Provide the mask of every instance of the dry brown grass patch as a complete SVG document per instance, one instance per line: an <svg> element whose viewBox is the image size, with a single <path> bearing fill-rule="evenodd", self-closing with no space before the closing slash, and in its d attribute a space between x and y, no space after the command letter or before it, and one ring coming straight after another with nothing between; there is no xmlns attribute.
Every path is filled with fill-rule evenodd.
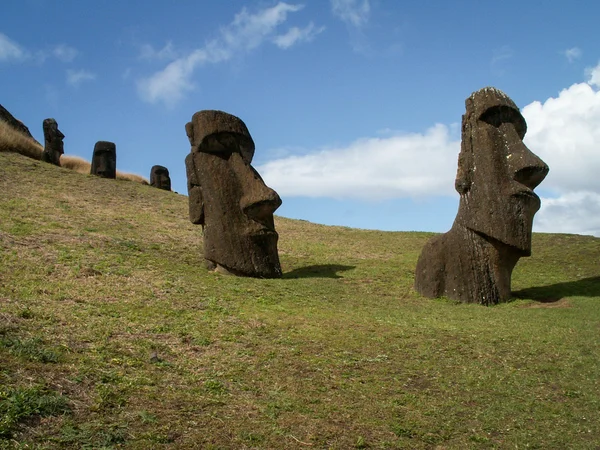
<svg viewBox="0 0 600 450"><path fill-rule="evenodd" d="M89 174L91 170L91 163L83 158L75 156L66 155L62 155L60 161L62 167L73 170L79 173L85 174ZM123 172L117 170L116 175L116 179L132 181L142 184L149 184L148 180L141 176L136 174Z"/></svg>
<svg viewBox="0 0 600 450"><path fill-rule="evenodd" d="M60 163L61 167L73 170L78 173L86 174L90 173L91 166L90 162L80 157L62 154L60 158Z"/></svg>
<svg viewBox="0 0 600 450"><path fill-rule="evenodd" d="M27 136L14 129L5 122L0 120L0 152L11 152L18 153L31 158L39 160L41 159L43 148L39 143Z"/></svg>

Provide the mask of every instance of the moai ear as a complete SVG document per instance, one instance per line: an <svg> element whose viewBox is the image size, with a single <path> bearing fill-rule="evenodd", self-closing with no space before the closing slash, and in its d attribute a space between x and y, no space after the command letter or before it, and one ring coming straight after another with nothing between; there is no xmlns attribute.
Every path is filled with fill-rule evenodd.
<svg viewBox="0 0 600 450"><path fill-rule="evenodd" d="M194 135L193 124L192 122L188 122L185 126L186 133L191 146L193 147L194 143Z"/></svg>
<svg viewBox="0 0 600 450"><path fill-rule="evenodd" d="M458 167L455 182L455 188L459 195L465 195L470 189L472 184L473 166L473 151L471 137L471 126L466 115L462 115L462 129L461 150L458 159Z"/></svg>
<svg viewBox="0 0 600 450"><path fill-rule="evenodd" d="M194 160L195 153L191 153L186 156L185 160L188 192L189 214L190 221L195 224L205 225L203 196L201 187L199 182L196 168Z"/></svg>

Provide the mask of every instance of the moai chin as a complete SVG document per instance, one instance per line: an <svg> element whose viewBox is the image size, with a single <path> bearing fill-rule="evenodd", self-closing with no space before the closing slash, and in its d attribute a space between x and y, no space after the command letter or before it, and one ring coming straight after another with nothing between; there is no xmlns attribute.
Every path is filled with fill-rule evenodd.
<svg viewBox="0 0 600 450"><path fill-rule="evenodd" d="M114 143L106 141L98 141L94 147L90 173L104 178L116 179L116 146Z"/></svg>
<svg viewBox="0 0 600 450"><path fill-rule="evenodd" d="M466 112L462 119L462 138L455 187L460 196L459 209L452 228L447 233L432 238L424 247L418 261L415 276L415 289L424 296L433 297L445 296L462 302L492 305L509 300L511 296L511 273L519 258L531 255L531 245L533 217L540 207L540 199L533 191L545 178L550 168L522 143L527 126L518 108L508 96L495 88L487 87L472 94L466 101Z"/></svg>
<svg viewBox="0 0 600 450"><path fill-rule="evenodd" d="M194 114L191 121L186 124L186 130L191 146L191 152L186 158L190 219L192 223L202 225L204 240L204 257L209 268L236 275L264 278L276 278L282 275L277 249L278 234L275 230L273 213L282 203L277 193L265 185L259 174L251 165L255 147L250 133L242 120L223 111L205 110Z"/></svg>
<svg viewBox="0 0 600 450"><path fill-rule="evenodd" d="M44 150L42 154L42 161L50 163L55 165L60 166L60 157L64 152L64 145L63 140L65 136L58 128L56 120L52 118L48 118L43 121L43 130L45 142Z"/></svg>
<svg viewBox="0 0 600 450"><path fill-rule="evenodd" d="M171 191L171 181L168 170L165 166L155 165L151 168L150 177L150 185L159 189Z"/></svg>

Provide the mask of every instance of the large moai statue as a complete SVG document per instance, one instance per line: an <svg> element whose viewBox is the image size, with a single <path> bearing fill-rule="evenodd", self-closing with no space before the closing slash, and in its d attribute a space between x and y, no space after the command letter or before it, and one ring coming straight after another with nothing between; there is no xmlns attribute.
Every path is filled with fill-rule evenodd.
<svg viewBox="0 0 600 450"><path fill-rule="evenodd" d="M116 177L116 146L114 143L106 141L99 141L95 144L93 153L90 173L101 177L115 179Z"/></svg>
<svg viewBox="0 0 600 450"><path fill-rule="evenodd" d="M519 258L531 255L532 224L534 215L540 208L540 199L533 191L545 178L550 168L522 143L526 130L526 123L518 108L508 96L495 88L487 87L472 94L466 101L466 112L462 119L462 138L455 187L460 196L459 209L452 228L447 233L432 238L424 247L418 261L415 276L415 289L424 296L433 297L445 296L462 302L492 305L509 300L511 296L511 274Z"/></svg>
<svg viewBox="0 0 600 450"><path fill-rule="evenodd" d="M204 246L204 256L210 269L242 276L265 278L274 278L282 275L277 249L278 234L275 230L273 213L281 204L281 199L275 191L266 186L259 174L250 164L254 155L255 145L244 121L223 111L205 110L194 114L191 122L186 124L186 130L191 146L191 152L186 158L190 221L203 226Z"/></svg>
<svg viewBox="0 0 600 450"><path fill-rule="evenodd" d="M64 147L63 140L65 136L58 128L56 120L52 118L48 118L43 121L43 130L45 142L44 150L42 154L42 161L50 163L55 165L60 166L60 157L64 152Z"/></svg>
<svg viewBox="0 0 600 450"><path fill-rule="evenodd" d="M150 185L157 188L170 191L171 189L171 181L168 170L165 166L155 165L151 168L150 177Z"/></svg>

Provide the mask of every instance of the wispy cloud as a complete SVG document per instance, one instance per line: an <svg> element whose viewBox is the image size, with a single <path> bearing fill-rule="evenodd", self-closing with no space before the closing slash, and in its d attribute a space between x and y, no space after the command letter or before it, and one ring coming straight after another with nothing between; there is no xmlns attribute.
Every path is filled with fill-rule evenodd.
<svg viewBox="0 0 600 450"><path fill-rule="evenodd" d="M286 32L276 35L277 28L288 19L288 14L300 11L304 6L279 2L275 6L252 13L245 7L237 14L229 25L221 27L216 38L209 41L202 47L186 53L177 54L170 42L161 50L156 51L150 46L142 47L142 56L154 59L173 59L170 63L161 70L146 78L138 80L137 85L138 93L143 100L152 103L162 102L171 108L182 99L185 93L194 89L193 74L200 66L217 63L229 60L235 56L248 52L269 41L281 48L286 49L300 42L312 40L323 29L315 27L311 22L307 27L293 31L289 28Z"/></svg>
<svg viewBox="0 0 600 450"><path fill-rule="evenodd" d="M54 47L52 51L52 55L58 59L63 62L72 62L76 58L79 53L75 48L69 46L64 44L61 44Z"/></svg>
<svg viewBox="0 0 600 450"><path fill-rule="evenodd" d="M26 59L29 57L29 53L16 42L12 40L4 34L0 33L0 61L21 61Z"/></svg>
<svg viewBox="0 0 600 450"><path fill-rule="evenodd" d="M68 84L74 87L78 87L82 83L86 81L91 81L96 79L96 74L86 70L83 69L79 70L67 70L67 84Z"/></svg>
<svg viewBox="0 0 600 450"><path fill-rule="evenodd" d="M143 44L140 49L140 54L139 58L143 60L156 60L160 61L169 60L175 60L178 56L171 41L168 41L163 48L159 50L155 50L153 46L149 44Z"/></svg>
<svg viewBox="0 0 600 450"><path fill-rule="evenodd" d="M286 49L294 45L299 42L310 42L319 34L325 30L325 27L316 27L312 21L305 28L291 27L286 33L274 37L273 41L279 48Z"/></svg>
<svg viewBox="0 0 600 450"><path fill-rule="evenodd" d="M570 63L571 63L582 56L582 50L577 47L573 47L568 49L563 52L562 52L569 62Z"/></svg>
<svg viewBox="0 0 600 450"><path fill-rule="evenodd" d="M355 27L359 28L363 26L368 22L370 13L370 5L369 0L330 0L332 12L335 16L344 22Z"/></svg>
<svg viewBox="0 0 600 450"><path fill-rule="evenodd" d="M233 50L251 50L259 46L265 39L265 38L273 33L276 27L286 21L288 13L300 11L305 6L301 5L294 5L280 2L273 7L264 9L254 14L249 13L247 9L243 8L241 12L236 15L233 22L229 26L221 28L221 38L223 47Z"/></svg>
<svg viewBox="0 0 600 450"><path fill-rule="evenodd" d="M514 53L511 47L507 45L501 47L494 50L490 64L491 69L494 74L500 76L504 74L505 70L504 66L505 62L513 57Z"/></svg>
<svg viewBox="0 0 600 450"><path fill-rule="evenodd" d="M76 49L65 44L59 44L49 49L32 51L25 48L4 34L0 33L0 62L5 61L20 62L31 61L38 64L44 63L49 57L53 57L63 62L67 63L73 61L79 52Z"/></svg>

